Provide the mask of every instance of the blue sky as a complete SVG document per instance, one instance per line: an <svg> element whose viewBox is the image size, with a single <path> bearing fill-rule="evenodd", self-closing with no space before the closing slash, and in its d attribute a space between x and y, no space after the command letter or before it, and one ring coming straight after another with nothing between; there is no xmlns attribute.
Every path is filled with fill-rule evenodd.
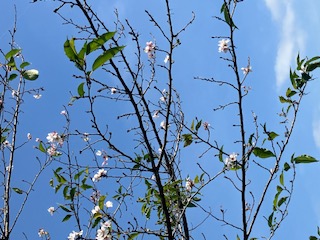
<svg viewBox="0 0 320 240"><path fill-rule="evenodd" d="M302 1L294 0L267 0L261 1L245 0L239 4L235 21L240 30L236 35L239 62L245 67L250 56L253 72L248 77L248 85L253 88L246 100L247 122L250 129L252 120L250 114L253 110L262 122L266 121L277 131L282 132L277 115L282 107L277 96L284 93L289 83L289 68L294 65L298 51L302 57L319 55L320 48L319 44L320 36L317 30L320 23L319 2L315 0ZM45 138L46 134L54 130L61 130L64 123L60 112L70 99L70 91L75 92L78 83L71 75L78 72L63 54L63 44L66 38L77 35L77 31L68 26L62 24L61 19L52 12L56 5L50 0L31 5L28 1L9 0L0 2L0 38L1 48L8 49L9 35L7 31L13 24L13 4L16 4L18 12L18 29L16 41L22 49L27 60L32 63L32 67L40 70L40 77L30 88L43 86L45 90L41 99L36 100L31 96L25 100L24 119L21 128L21 136L25 136L30 131L34 137ZM196 20L181 36L181 46L177 47L174 72L177 89L181 92L182 104L189 124L195 116L210 123L214 129L212 133L222 142L227 145L234 140L235 131L232 127L232 111L218 112L211 110L227 99L233 99L230 90L193 79L197 76L224 79L231 77L229 69L225 67L225 62L219 61L218 40L211 37L227 35L225 26L212 17L219 14L221 2L205 0L200 3L195 1L187 0L182 7L180 2L172 1L173 19L177 28L184 26L190 20L192 10L196 15ZM285 239L289 236L293 239L305 239L316 232L316 226L320 224L320 207L317 186L319 179L319 164L299 166L294 195L289 211L289 215L275 239ZM47 212L47 208L59 201L47 184L51 175L50 170L47 175L42 177L23 217L23 222L19 224L16 230L16 239L21 239L21 231L27 233L29 239L37 239L37 230L41 227L50 229L53 239L64 239L74 229L59 227L61 215L51 217ZM120 19L128 18L141 34L141 45L155 38L160 47L166 48L158 33L143 10L148 9L160 22L164 22L163 12L164 8L162 1L149 2L142 0L111 1L97 0L93 4L99 15L107 22L114 21L113 9L118 8ZM302 105L302 109L287 155L294 152L298 155L307 153L319 159L320 150L320 107L319 100L320 84L315 81L309 87L309 93ZM204 198L215 199L214 207L219 208L220 204L236 202L231 191L223 182L218 182L204 194ZM206 159L197 159L202 150L192 146L183 156L183 175L191 175L195 160L210 168L214 164ZM25 177L25 170L32 174L33 168L24 162L33 158L38 153L30 147L27 153L20 153L21 163L14 167L18 173ZM214 226L212 234L218 239L227 230L216 223L211 222L201 229L206 232ZM82 116L79 110L81 105L76 105L69 110L75 116ZM78 11L66 10L65 14L79 19ZM128 39L126 50L130 59L133 48ZM159 71L159 88L165 88L165 84L161 83L161 78L165 76ZM79 121L77 127L84 130L88 125ZM192 217L197 218L197 211L193 208L190 212ZM121 113L123 109L110 109L113 114ZM226 195L226 200L216 199L215 195ZM159 62L166 56L158 54ZM252 179L261 177L253 172ZM101 114L109 114L101 109ZM230 145L230 151L236 151Z"/></svg>

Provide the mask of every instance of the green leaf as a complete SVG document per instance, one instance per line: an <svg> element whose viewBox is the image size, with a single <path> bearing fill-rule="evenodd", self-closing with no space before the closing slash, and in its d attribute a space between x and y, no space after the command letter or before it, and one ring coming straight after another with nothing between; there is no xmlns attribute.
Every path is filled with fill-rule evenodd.
<svg viewBox="0 0 320 240"><path fill-rule="evenodd" d="M74 40L72 37L70 40L68 39L65 41L64 46L64 50L66 55L69 59L71 61L76 62L77 58L78 59L76 50L74 44Z"/></svg>
<svg viewBox="0 0 320 240"><path fill-rule="evenodd" d="M19 194L23 194L23 191L21 189L17 188L12 188L15 192Z"/></svg>
<svg viewBox="0 0 320 240"><path fill-rule="evenodd" d="M220 162L224 162L223 159L223 145L219 150L219 160Z"/></svg>
<svg viewBox="0 0 320 240"><path fill-rule="evenodd" d="M310 240L318 240L318 238L314 236L310 236L309 239Z"/></svg>
<svg viewBox="0 0 320 240"><path fill-rule="evenodd" d="M273 218L274 212L272 212L268 218L268 226L271 228L273 225Z"/></svg>
<svg viewBox="0 0 320 240"><path fill-rule="evenodd" d="M319 58L320 60L320 56L316 56L306 61L305 65L309 65L311 63L318 60Z"/></svg>
<svg viewBox="0 0 320 240"><path fill-rule="evenodd" d="M184 147L186 147L190 145L190 143L191 145L193 141L192 134L183 134L182 136L184 144Z"/></svg>
<svg viewBox="0 0 320 240"><path fill-rule="evenodd" d="M76 174L75 173L74 180L76 180L82 175L85 170L83 170L81 171Z"/></svg>
<svg viewBox="0 0 320 240"><path fill-rule="evenodd" d="M297 89L297 85L296 78L298 78L299 77L295 71L292 72L291 68L290 70L290 77L291 83L294 89Z"/></svg>
<svg viewBox="0 0 320 240"><path fill-rule="evenodd" d="M43 145L42 142L39 142L39 144L38 148L41 152L46 153L46 150Z"/></svg>
<svg viewBox="0 0 320 240"><path fill-rule="evenodd" d="M286 162L284 164L284 171L288 171L290 169L290 165Z"/></svg>
<svg viewBox="0 0 320 240"><path fill-rule="evenodd" d="M20 64L20 68L22 69L25 68L25 67L30 65L30 63L28 62L24 62Z"/></svg>
<svg viewBox="0 0 320 240"><path fill-rule="evenodd" d="M104 204L106 197L107 196L104 195L100 196L98 205L100 208L101 209L105 208L104 207Z"/></svg>
<svg viewBox="0 0 320 240"><path fill-rule="evenodd" d="M85 92L84 89L84 85L85 83L84 82L80 84L79 85L77 89L79 96L79 97L83 97Z"/></svg>
<svg viewBox="0 0 320 240"><path fill-rule="evenodd" d="M95 60L92 66L92 71L94 71L98 68L100 67L108 61L113 57L120 51L124 48L124 46L121 46L117 47L111 48L106 51Z"/></svg>
<svg viewBox="0 0 320 240"><path fill-rule="evenodd" d="M283 187L284 185L284 176L283 172L282 172L279 178L280 183Z"/></svg>
<svg viewBox="0 0 320 240"><path fill-rule="evenodd" d="M63 218L62 222L68 221L71 217L73 215L69 214L67 215Z"/></svg>
<svg viewBox="0 0 320 240"><path fill-rule="evenodd" d="M71 210L63 205L59 205L59 206L63 211L68 212L73 212Z"/></svg>
<svg viewBox="0 0 320 240"><path fill-rule="evenodd" d="M98 225L102 218L101 217L97 217L92 225L92 228L94 228Z"/></svg>
<svg viewBox="0 0 320 240"><path fill-rule="evenodd" d="M7 60L13 57L21 51L21 49L13 49L9 51L5 56L5 57Z"/></svg>
<svg viewBox="0 0 320 240"><path fill-rule="evenodd" d="M278 205L279 208L283 203L285 203L288 197L283 197L279 200Z"/></svg>
<svg viewBox="0 0 320 240"><path fill-rule="evenodd" d="M187 207L189 208L193 208L197 206L191 202L190 202Z"/></svg>
<svg viewBox="0 0 320 240"><path fill-rule="evenodd" d="M33 69L29 70L23 71L22 75L26 80L30 80L32 81L36 80L39 76L39 71L35 69Z"/></svg>
<svg viewBox="0 0 320 240"><path fill-rule="evenodd" d="M278 136L279 136L277 133L273 132L268 132L268 140L272 141L272 140Z"/></svg>
<svg viewBox="0 0 320 240"><path fill-rule="evenodd" d="M307 72L311 72L311 71L315 70L315 69L320 67L320 62L318 62L308 65L306 70Z"/></svg>
<svg viewBox="0 0 320 240"><path fill-rule="evenodd" d="M18 75L16 74L11 74L8 79L8 81L11 81L15 79Z"/></svg>
<svg viewBox="0 0 320 240"><path fill-rule="evenodd" d="M132 240L136 238L140 233L136 232L137 233L132 233L128 236L128 240Z"/></svg>
<svg viewBox="0 0 320 240"><path fill-rule="evenodd" d="M294 96L297 92L292 90L289 88L288 88L286 92L286 97L290 98L290 97Z"/></svg>
<svg viewBox="0 0 320 240"><path fill-rule="evenodd" d="M258 157L260 158L264 158L275 157L275 156L271 151L264 148L255 147L253 151L253 154Z"/></svg>
<svg viewBox="0 0 320 240"><path fill-rule="evenodd" d="M291 103L293 102L289 99L284 98L283 96L279 96L279 99L281 103Z"/></svg>
<svg viewBox="0 0 320 240"><path fill-rule="evenodd" d="M299 156L293 159L293 162L297 164L304 163L310 163L317 162L319 161L314 158L314 157L307 155L303 155Z"/></svg>
<svg viewBox="0 0 320 240"><path fill-rule="evenodd" d="M200 120L197 124L195 128L196 131L198 131L201 126L202 122L202 120Z"/></svg>
<svg viewBox="0 0 320 240"><path fill-rule="evenodd" d="M71 188L70 193L70 197L72 202L74 199L74 198L76 191L76 187L72 187L74 188Z"/></svg>
<svg viewBox="0 0 320 240"><path fill-rule="evenodd" d="M88 55L94 51L99 48L106 42L112 38L115 34L117 32L108 32L103 34L97 38L93 39L92 41L88 43L86 51L87 56Z"/></svg>
<svg viewBox="0 0 320 240"><path fill-rule="evenodd" d="M194 120L193 120L190 128L193 132L194 130Z"/></svg>
<svg viewBox="0 0 320 240"><path fill-rule="evenodd" d="M199 183L199 176L197 175L194 179L193 181L195 184Z"/></svg>

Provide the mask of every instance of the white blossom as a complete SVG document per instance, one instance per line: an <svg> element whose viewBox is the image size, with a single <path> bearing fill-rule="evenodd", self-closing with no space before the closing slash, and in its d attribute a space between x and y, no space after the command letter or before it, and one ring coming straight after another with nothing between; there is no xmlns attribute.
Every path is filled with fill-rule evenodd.
<svg viewBox="0 0 320 240"><path fill-rule="evenodd" d="M154 57L155 45L152 41L148 41L150 42L146 42L146 47L144 48L144 52L147 53L149 58L153 58Z"/></svg>
<svg viewBox="0 0 320 240"><path fill-rule="evenodd" d="M44 237L42 236L48 235L48 231L47 233L42 227L40 230L39 228L38 235L40 237Z"/></svg>
<svg viewBox="0 0 320 240"><path fill-rule="evenodd" d="M228 39L223 39L221 40L220 40L218 45L219 47L218 51L221 52L222 52L226 53L229 49L228 43L231 41Z"/></svg>
<svg viewBox="0 0 320 240"><path fill-rule="evenodd" d="M77 240L79 236L80 237L81 237L83 233L82 229L80 232L77 232L73 231L69 234L68 239L69 240Z"/></svg>
<svg viewBox="0 0 320 240"><path fill-rule="evenodd" d="M189 178L187 178L185 188L186 186L186 189L189 193L191 191L193 186L194 186L194 182Z"/></svg>
<svg viewBox="0 0 320 240"><path fill-rule="evenodd" d="M59 113L62 115L67 115L67 114L66 110L63 110Z"/></svg>
<svg viewBox="0 0 320 240"><path fill-rule="evenodd" d="M32 137L31 133L28 133L27 135L27 139L30 140L32 139Z"/></svg>
<svg viewBox="0 0 320 240"><path fill-rule="evenodd" d="M98 150L97 149L96 154L97 156L101 156L102 155L102 151Z"/></svg>
<svg viewBox="0 0 320 240"><path fill-rule="evenodd" d="M97 233L96 240L111 240L111 233L110 235L111 231L110 232L111 228L111 221L109 220L101 224L100 230L99 228L97 231Z"/></svg>
<svg viewBox="0 0 320 240"><path fill-rule="evenodd" d="M112 208L113 207L113 203L111 201L107 201L105 204L106 207L108 208Z"/></svg>
<svg viewBox="0 0 320 240"><path fill-rule="evenodd" d="M96 173L92 179L93 182L97 182L100 181L103 176L106 176L107 171L103 169L99 169L97 173Z"/></svg>
<svg viewBox="0 0 320 240"><path fill-rule="evenodd" d="M117 89L115 88L111 88L111 94L113 94L117 93Z"/></svg>
<svg viewBox="0 0 320 240"><path fill-rule="evenodd" d="M165 65L169 60L170 59L169 55L166 55L165 59L164 60Z"/></svg>
<svg viewBox="0 0 320 240"><path fill-rule="evenodd" d="M100 207L98 205L94 207L95 208L91 210L91 212L93 215L99 212L100 211Z"/></svg>
<svg viewBox="0 0 320 240"><path fill-rule="evenodd" d="M226 167L228 170L234 167L235 167L237 160L237 156L239 155L235 153L231 153L233 154L230 154L228 158L225 159L225 163Z"/></svg>
<svg viewBox="0 0 320 240"><path fill-rule="evenodd" d="M39 99L43 96L40 94L35 94L32 96L36 99Z"/></svg>
<svg viewBox="0 0 320 240"><path fill-rule="evenodd" d="M247 66L249 67L242 67L241 70L242 70L244 75L246 75L250 72L252 72L252 70L251 66Z"/></svg>
<svg viewBox="0 0 320 240"><path fill-rule="evenodd" d="M52 215L50 216L53 216L55 209L54 207L49 207L47 211Z"/></svg>

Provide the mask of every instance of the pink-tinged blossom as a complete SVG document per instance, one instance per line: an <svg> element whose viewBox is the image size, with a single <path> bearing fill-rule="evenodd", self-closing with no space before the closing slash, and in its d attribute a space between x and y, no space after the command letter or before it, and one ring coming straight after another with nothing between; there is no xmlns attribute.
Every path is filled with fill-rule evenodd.
<svg viewBox="0 0 320 240"><path fill-rule="evenodd" d="M40 138L36 138L35 141L37 142L41 142Z"/></svg>
<svg viewBox="0 0 320 240"><path fill-rule="evenodd" d="M107 171L103 169L99 169L97 173L96 173L92 179L93 182L97 182L101 180L102 177L106 176Z"/></svg>
<svg viewBox="0 0 320 240"><path fill-rule="evenodd" d="M33 97L38 100L39 99L43 96L40 94L34 94Z"/></svg>
<svg viewBox="0 0 320 240"><path fill-rule="evenodd" d="M80 237L81 237L83 233L82 229L80 232L77 232L73 231L69 234L68 239L69 240L76 240Z"/></svg>
<svg viewBox="0 0 320 240"><path fill-rule="evenodd" d="M248 73L253 71L252 70L251 66L247 66L249 67L242 67L241 70L242 70L244 75L250 74Z"/></svg>
<svg viewBox="0 0 320 240"><path fill-rule="evenodd" d="M147 53L147 54L149 58L153 58L154 57L155 45L152 41L148 41L150 42L146 42L146 47L144 48L144 52Z"/></svg>
<svg viewBox="0 0 320 240"><path fill-rule="evenodd" d="M222 52L226 53L229 49L229 45L228 45L230 41L229 39L223 39L221 40L220 40L218 44L219 48L218 51L221 52Z"/></svg>
<svg viewBox="0 0 320 240"><path fill-rule="evenodd" d="M56 132L55 131L47 134L49 135L45 138L47 139L49 143L57 143L61 146L62 146L64 141L62 137Z"/></svg>
<svg viewBox="0 0 320 240"><path fill-rule="evenodd" d="M47 211L49 212L51 216L53 216L55 209L54 207L49 207Z"/></svg>
<svg viewBox="0 0 320 240"><path fill-rule="evenodd" d="M207 130L208 131L210 127L210 124L207 122L203 122L204 131L205 130Z"/></svg>
<svg viewBox="0 0 320 240"><path fill-rule="evenodd" d="M56 156L61 155L61 152L57 151L57 148L55 144L51 144L51 146L47 149L47 153L51 156Z"/></svg>

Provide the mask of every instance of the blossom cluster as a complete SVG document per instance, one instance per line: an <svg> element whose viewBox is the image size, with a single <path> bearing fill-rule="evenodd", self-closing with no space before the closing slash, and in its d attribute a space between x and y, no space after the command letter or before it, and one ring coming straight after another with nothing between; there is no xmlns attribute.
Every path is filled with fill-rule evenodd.
<svg viewBox="0 0 320 240"><path fill-rule="evenodd" d="M148 57L148 58L152 58L154 57L155 45L152 41L148 41L150 42L146 42L146 47L144 48L144 52L147 53Z"/></svg>
<svg viewBox="0 0 320 240"><path fill-rule="evenodd" d="M104 169L99 169L97 173L96 173L92 179L93 182L97 182L101 180L102 177L106 176L107 171Z"/></svg>
<svg viewBox="0 0 320 240"><path fill-rule="evenodd" d="M96 240L110 240L112 239L111 234L111 221L109 220L103 223L101 223L101 225L100 229L97 230L97 233Z"/></svg>
<svg viewBox="0 0 320 240"><path fill-rule="evenodd" d="M49 132L46 138L49 143L50 143L50 147L47 149L47 153L51 156L56 156L61 155L61 152L57 151L58 146L62 146L64 141L63 137L58 134L58 133L54 131L50 133Z"/></svg>
<svg viewBox="0 0 320 240"><path fill-rule="evenodd" d="M76 240L80 238L82 236L83 232L82 230L79 232L72 231L69 235L68 238L68 240Z"/></svg>

